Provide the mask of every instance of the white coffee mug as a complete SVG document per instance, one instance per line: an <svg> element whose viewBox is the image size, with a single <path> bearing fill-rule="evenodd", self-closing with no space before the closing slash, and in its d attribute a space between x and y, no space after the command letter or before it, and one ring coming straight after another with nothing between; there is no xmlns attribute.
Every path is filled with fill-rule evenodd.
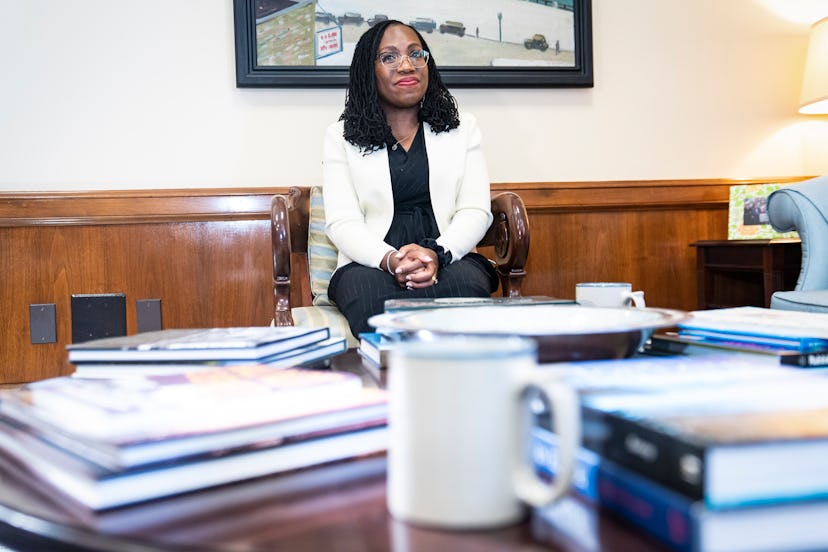
<svg viewBox="0 0 828 552"><path fill-rule="evenodd" d="M462 529L504 526L521 521L527 512L526 504L539 507L552 503L569 491L575 464L575 454L580 442L580 409L575 391L557 380L552 372L538 368L535 341L514 337L455 337L428 341L402 342L391 351L387 386L389 393L388 509L395 518L416 524L445 528ZM531 386L535 386L549 398L556 431L561 441L560 469L554 482L543 482L536 476L528 452L530 421L521 393Z"/></svg>
<svg viewBox="0 0 828 552"><path fill-rule="evenodd" d="M632 291L632 287L631 283L619 282L583 282L576 284L576 301L579 305L599 307L627 307L632 305L638 308L645 308L644 291Z"/></svg>

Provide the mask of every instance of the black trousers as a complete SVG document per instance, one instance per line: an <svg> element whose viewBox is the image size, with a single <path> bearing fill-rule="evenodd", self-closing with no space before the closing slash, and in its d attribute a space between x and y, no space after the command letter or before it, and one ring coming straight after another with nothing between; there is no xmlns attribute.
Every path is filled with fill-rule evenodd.
<svg viewBox="0 0 828 552"><path fill-rule="evenodd" d="M353 336L375 330L367 323L370 317L384 312L384 302L389 299L464 297L488 297L498 288L498 277L491 263L480 254L470 253L463 258L440 269L437 275L438 283L425 288L408 290L400 287L393 275L381 270L354 263L343 266L335 271L329 284L328 295L347 319Z"/></svg>

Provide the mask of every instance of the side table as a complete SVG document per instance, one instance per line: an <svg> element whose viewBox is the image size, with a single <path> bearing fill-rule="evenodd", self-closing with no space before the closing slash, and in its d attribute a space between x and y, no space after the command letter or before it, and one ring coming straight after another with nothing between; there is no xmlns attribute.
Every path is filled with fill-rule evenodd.
<svg viewBox="0 0 828 552"><path fill-rule="evenodd" d="M776 291L794 289L801 267L801 248L799 239L763 239L759 240L699 240L689 245L697 247L698 309L707 309L740 306L750 306L769 307L772 294Z"/></svg>

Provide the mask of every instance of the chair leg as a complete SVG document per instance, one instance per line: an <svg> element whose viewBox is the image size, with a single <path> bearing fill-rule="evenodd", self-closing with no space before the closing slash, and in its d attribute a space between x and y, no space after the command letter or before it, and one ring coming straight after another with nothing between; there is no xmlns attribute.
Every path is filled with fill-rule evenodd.
<svg viewBox="0 0 828 552"><path fill-rule="evenodd" d="M503 297L519 297L521 294L521 285L526 273L523 269L501 270L503 269L498 268L498 273L500 278L502 294Z"/></svg>
<svg viewBox="0 0 828 552"><path fill-rule="evenodd" d="M294 322L292 316L290 304L290 280L287 278L278 278L273 280L274 300L275 307L274 312L274 322L275 326L294 326Z"/></svg>

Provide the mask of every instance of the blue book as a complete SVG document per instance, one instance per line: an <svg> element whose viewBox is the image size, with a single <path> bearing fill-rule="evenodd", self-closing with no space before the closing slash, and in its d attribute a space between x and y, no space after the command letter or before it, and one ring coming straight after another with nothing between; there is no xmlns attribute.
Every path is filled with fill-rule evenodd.
<svg viewBox="0 0 828 552"><path fill-rule="evenodd" d="M730 308L696 311L692 312L690 317L679 324L679 335L690 338L694 337L712 340L748 342L806 352L828 348L828 314L753 307L736 307Z"/></svg>
<svg viewBox="0 0 828 552"><path fill-rule="evenodd" d="M689 355L722 354L721 353L750 355L757 361L765 361L804 368L823 368L828 367L828 348L801 350L799 346L795 348L752 341L747 341L731 338L713 338L695 334L691 331L683 332L659 332L652 335L646 351L656 354Z"/></svg>
<svg viewBox="0 0 828 552"><path fill-rule="evenodd" d="M383 368L387 366L389 351L398 340L392 335L386 333L376 332L359 333L360 344L358 348L358 353L363 357L367 359L375 366Z"/></svg>
<svg viewBox="0 0 828 552"><path fill-rule="evenodd" d="M600 456L584 447L578 453L573 493L590 504L592 508L573 508L571 504L551 506L534 510L535 520L566 526L574 523L572 515L597 516L597 509L603 509L630 523L674 549L685 552L784 551L825 549L828 544L828 525L824 522L828 514L828 500L815 500L719 510L708 509L704 505ZM539 475L554 477L557 453L555 435L547 429L536 427L532 429L530 453ZM594 525L586 518L581 525Z"/></svg>

